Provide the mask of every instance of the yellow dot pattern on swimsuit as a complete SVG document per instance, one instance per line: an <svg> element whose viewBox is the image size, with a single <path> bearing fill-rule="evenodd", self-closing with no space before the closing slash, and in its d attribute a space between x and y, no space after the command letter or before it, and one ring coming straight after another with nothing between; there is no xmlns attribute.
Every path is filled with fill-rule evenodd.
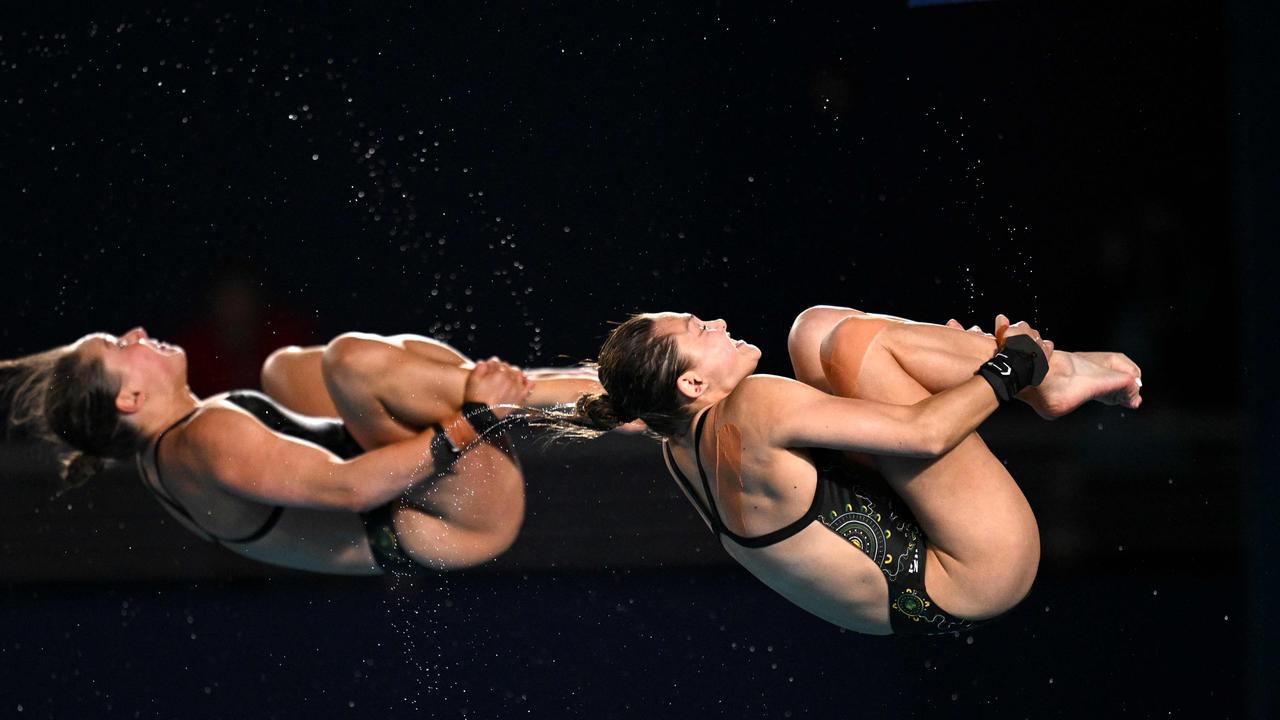
<svg viewBox="0 0 1280 720"><path fill-rule="evenodd" d="M914 622L918 622L924 617L924 613L932 606L931 601L916 594L913 589L907 588L896 598L892 604L893 609L907 616Z"/></svg>
<svg viewBox="0 0 1280 720"><path fill-rule="evenodd" d="M974 627L976 623L953 617L930 599L923 586L925 557L925 537L912 516L899 507L890 494L876 493L874 484L862 486L861 479L845 475L840 484L854 493L855 502L841 502L842 511L830 510L818 519L831 530L847 540L875 562L888 581L891 626L897 634L929 634L965 630ZM820 476L830 473L839 474L831 465L820 464Z"/></svg>
<svg viewBox="0 0 1280 720"><path fill-rule="evenodd" d="M378 527L370 539L372 543L380 549L386 552L393 552L397 550L398 546L398 541L392 529L388 526Z"/></svg>

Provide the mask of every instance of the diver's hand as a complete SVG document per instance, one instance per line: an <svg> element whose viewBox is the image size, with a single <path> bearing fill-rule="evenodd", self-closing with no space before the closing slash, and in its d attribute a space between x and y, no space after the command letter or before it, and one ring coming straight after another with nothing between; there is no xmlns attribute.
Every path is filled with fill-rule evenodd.
<svg viewBox="0 0 1280 720"><path fill-rule="evenodd" d="M946 327L969 332L997 340L998 345L1003 345L1005 337L1002 333L1001 327L1011 327L1008 318L1001 313L996 319L994 325L998 334L987 333L977 324L966 329L958 320L952 318L945 323ZM1046 351L1046 358L1050 355L1055 346L1052 340L1040 338L1037 331L1034 337ZM1024 322L1013 324L1025 326L1035 332L1032 328ZM1025 334L1020 331L1014 334Z"/></svg>
<svg viewBox="0 0 1280 720"><path fill-rule="evenodd" d="M1020 321L1016 323L1011 323L1008 317L1003 314L998 314L995 319L994 336L999 346L1003 347L1009 338L1021 335L1027 335L1038 344L1044 352L1047 361L1052 355L1053 345L1051 341L1042 339L1040 333L1034 328L1024 321Z"/></svg>
<svg viewBox="0 0 1280 720"><path fill-rule="evenodd" d="M481 403L489 406L496 418L503 418L523 403L533 389L533 382L517 367L493 357L487 360L477 362L468 377L464 389L464 401Z"/></svg>

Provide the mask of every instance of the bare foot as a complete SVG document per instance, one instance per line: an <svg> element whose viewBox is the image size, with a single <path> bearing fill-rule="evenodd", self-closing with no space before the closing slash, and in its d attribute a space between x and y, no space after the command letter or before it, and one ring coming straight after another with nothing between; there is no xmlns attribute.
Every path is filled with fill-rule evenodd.
<svg viewBox="0 0 1280 720"><path fill-rule="evenodd" d="M1076 352L1072 354L1098 365L1129 374L1141 380L1142 374L1141 368L1128 357L1122 353L1108 352Z"/></svg>
<svg viewBox="0 0 1280 720"><path fill-rule="evenodd" d="M1046 419L1055 419L1071 412L1087 401L1094 400L1106 405L1117 405L1128 408L1138 408L1141 403L1140 369L1126 357L1117 353L1073 353L1056 350L1050 360L1050 372L1038 387L1025 389L1018 397L1032 406L1039 415Z"/></svg>

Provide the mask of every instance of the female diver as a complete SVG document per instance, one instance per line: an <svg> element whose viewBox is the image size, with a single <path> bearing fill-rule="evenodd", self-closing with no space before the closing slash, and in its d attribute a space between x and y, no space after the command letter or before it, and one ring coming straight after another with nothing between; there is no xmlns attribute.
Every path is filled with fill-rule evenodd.
<svg viewBox="0 0 1280 720"><path fill-rule="evenodd" d="M234 391L199 400L188 387L186 357L181 348L151 339L142 328L117 336L96 332L64 347L0 364L0 409L7 410L9 435L50 435L76 450L63 462L66 486L78 485L101 469L105 460L136 458L143 481L169 511L193 532L254 560L311 571L355 575L463 568L487 561L511 546L522 523L524 510L523 476L497 422L517 404L550 404L600 386L581 370L524 372L495 358L474 364L445 344L417 336L342 335L324 347L281 349L263 364L263 387L276 398L252 391Z"/></svg>
<svg viewBox="0 0 1280 720"><path fill-rule="evenodd" d="M639 314L614 329L600 350L598 371L605 393L585 395L559 419L596 432L638 419L663 439L667 467L729 554L759 579L803 609L842 627L870 634L925 634L961 630L1009 610L1029 592L1039 560L1038 530L1032 511L1013 479L976 433L979 424L1014 394L1046 418L1062 416L1089 399L1135 408L1140 404L1140 369L1120 353L1059 353L1032 328L999 315L994 336L964 331L953 320L945 327L828 306L808 308L795 321L787 343L797 380L753 373L761 353L756 346L730 337L725 322L676 313Z"/></svg>

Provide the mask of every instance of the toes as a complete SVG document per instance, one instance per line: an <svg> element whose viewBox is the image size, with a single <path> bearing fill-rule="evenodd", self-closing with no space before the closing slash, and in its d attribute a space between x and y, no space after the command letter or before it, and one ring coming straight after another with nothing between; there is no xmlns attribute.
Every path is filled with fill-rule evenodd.
<svg viewBox="0 0 1280 720"><path fill-rule="evenodd" d="M1130 382L1120 391L1121 399L1121 404L1131 409L1135 409L1142 403L1141 392L1141 381L1136 378L1132 378Z"/></svg>

